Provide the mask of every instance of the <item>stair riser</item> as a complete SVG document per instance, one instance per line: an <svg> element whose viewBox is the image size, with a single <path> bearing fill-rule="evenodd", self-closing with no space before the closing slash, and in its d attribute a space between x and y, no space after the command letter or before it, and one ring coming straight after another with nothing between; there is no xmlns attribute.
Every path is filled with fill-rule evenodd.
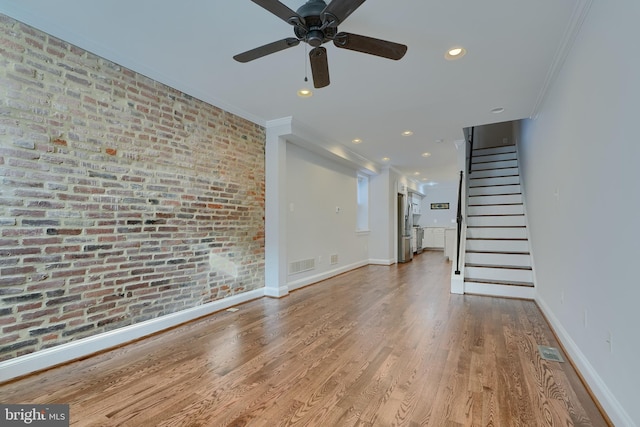
<svg viewBox="0 0 640 427"><path fill-rule="evenodd" d="M472 160L472 164L490 162L497 161L512 160L516 160L516 152L510 152L508 153L493 154L481 155L477 155L475 152Z"/></svg>
<svg viewBox="0 0 640 427"><path fill-rule="evenodd" d="M502 226L521 227L526 225L525 221L525 217L522 215L516 215L514 216L498 216L476 217L467 217L467 224L469 227L478 226Z"/></svg>
<svg viewBox="0 0 640 427"><path fill-rule="evenodd" d="M524 213L524 209L523 205L503 205L489 206L491 205L483 206L469 206L467 210L467 215L516 215Z"/></svg>
<svg viewBox="0 0 640 427"><path fill-rule="evenodd" d="M531 270L519 270L504 268L465 267L465 277L480 280L498 280L503 281L526 282L533 283L533 275Z"/></svg>
<svg viewBox="0 0 640 427"><path fill-rule="evenodd" d="M492 296L496 296L512 298L527 299L531 300L535 299L535 292L533 287L515 286L508 286L479 283L464 281L464 292L471 294Z"/></svg>
<svg viewBox="0 0 640 427"><path fill-rule="evenodd" d="M472 172L475 171L494 169L498 169L513 168L518 166L517 160L509 160L505 161L501 161L485 163L473 164L472 167Z"/></svg>
<svg viewBox="0 0 640 427"><path fill-rule="evenodd" d="M465 262L471 264L496 265L522 267L531 267L531 259L530 255L512 254L484 253L475 253L467 252L465 258Z"/></svg>
<svg viewBox="0 0 640 427"><path fill-rule="evenodd" d="M526 229L521 227L517 228L504 227L488 228L479 228L467 227L467 238L472 238L497 239L501 238L512 239L524 239L528 238Z"/></svg>
<svg viewBox="0 0 640 427"><path fill-rule="evenodd" d="M466 249L470 251L481 251L488 252L486 251L501 252L529 252L529 244L527 240L466 240Z"/></svg>
<svg viewBox="0 0 640 427"><path fill-rule="evenodd" d="M511 167L513 168L501 169L493 169L472 171L470 177L471 178L477 178L496 177L511 176L515 176L519 175L518 167Z"/></svg>
<svg viewBox="0 0 640 427"><path fill-rule="evenodd" d="M470 196L485 195L508 194L521 194L521 189L520 185L500 185L498 186L482 187L478 187L470 188L468 193Z"/></svg>
<svg viewBox="0 0 640 427"><path fill-rule="evenodd" d="M472 188L484 186L505 185L516 185L520 184L519 176L510 176L506 177L480 178L474 178L470 179L469 183L469 187Z"/></svg>
<svg viewBox="0 0 640 427"><path fill-rule="evenodd" d="M516 150L514 145L510 145L506 146L501 146L489 148L477 148L473 150L473 155L478 156L496 154L512 152L515 152Z"/></svg>
<svg viewBox="0 0 640 427"><path fill-rule="evenodd" d="M490 205L513 204L522 204L522 197L520 193L515 195L500 195L478 196L470 196L468 199L470 206L481 205Z"/></svg>

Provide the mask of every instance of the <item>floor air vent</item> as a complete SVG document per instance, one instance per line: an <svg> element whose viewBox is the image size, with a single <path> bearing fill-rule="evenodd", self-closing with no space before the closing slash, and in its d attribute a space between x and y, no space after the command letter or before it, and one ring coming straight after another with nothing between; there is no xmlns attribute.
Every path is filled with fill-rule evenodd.
<svg viewBox="0 0 640 427"><path fill-rule="evenodd" d="M313 258L308 259L296 261L289 263L289 274L294 274L302 272L311 270L315 268L315 259Z"/></svg>
<svg viewBox="0 0 640 427"><path fill-rule="evenodd" d="M564 360L560 354L559 350L558 349L554 347L550 347L539 345L538 347L540 354L543 359L553 361L560 362L564 362Z"/></svg>

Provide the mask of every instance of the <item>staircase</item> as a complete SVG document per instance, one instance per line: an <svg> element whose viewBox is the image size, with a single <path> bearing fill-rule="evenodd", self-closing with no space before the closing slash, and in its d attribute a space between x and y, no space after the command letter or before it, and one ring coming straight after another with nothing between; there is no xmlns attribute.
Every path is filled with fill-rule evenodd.
<svg viewBox="0 0 640 427"><path fill-rule="evenodd" d="M469 177L464 285L465 293L533 299L534 295L533 273L521 191L518 165L515 145L490 148L477 149L473 151L471 172Z"/></svg>

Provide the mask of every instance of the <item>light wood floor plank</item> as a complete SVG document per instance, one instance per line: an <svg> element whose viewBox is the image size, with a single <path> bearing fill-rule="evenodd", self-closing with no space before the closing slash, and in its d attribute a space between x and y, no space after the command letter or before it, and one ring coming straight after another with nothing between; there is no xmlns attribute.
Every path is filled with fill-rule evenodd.
<svg viewBox="0 0 640 427"><path fill-rule="evenodd" d="M237 313L224 311L158 335L80 361L0 386L1 403L69 403L72 426L331 426L438 426L603 426L607 424L570 364L541 360L536 345L559 346L538 308L530 301L449 294L450 266L440 252L428 251L416 256L411 263L392 266L367 266L291 293L283 299L265 298L240 305Z"/></svg>

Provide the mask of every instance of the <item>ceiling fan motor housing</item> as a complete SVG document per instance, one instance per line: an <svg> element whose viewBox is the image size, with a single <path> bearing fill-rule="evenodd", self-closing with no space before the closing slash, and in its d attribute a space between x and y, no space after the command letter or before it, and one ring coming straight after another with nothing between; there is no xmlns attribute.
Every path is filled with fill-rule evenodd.
<svg viewBox="0 0 640 427"><path fill-rule="evenodd" d="M306 38L306 42L310 45L314 47L318 47L319 46L324 42L325 38L324 34L321 30L317 29L313 29L308 32Z"/></svg>
<svg viewBox="0 0 640 427"><path fill-rule="evenodd" d="M303 18L304 26L294 26L294 32L299 39L303 40L313 47L317 47L333 38L337 32L337 26L325 26L320 16L326 7L326 3L322 0L310 0L295 11L299 16Z"/></svg>
<svg viewBox="0 0 640 427"><path fill-rule="evenodd" d="M315 16L319 17L321 13L326 7L326 3L322 0L309 0L296 11L298 15L306 19L311 16Z"/></svg>

